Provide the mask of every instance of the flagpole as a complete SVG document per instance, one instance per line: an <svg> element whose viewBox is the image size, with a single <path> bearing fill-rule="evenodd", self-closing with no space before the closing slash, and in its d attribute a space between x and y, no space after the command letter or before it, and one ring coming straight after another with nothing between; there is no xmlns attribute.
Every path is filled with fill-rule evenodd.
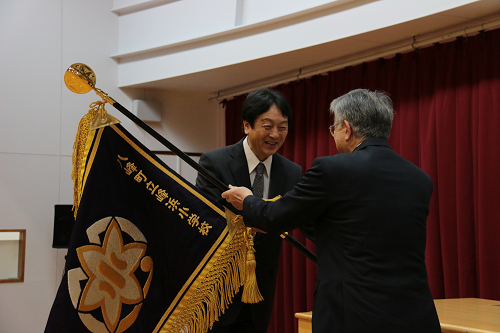
<svg viewBox="0 0 500 333"><path fill-rule="evenodd" d="M110 104L144 130L173 152L196 170L209 181L223 192L230 189L229 187L211 174L207 170L178 148L162 136L152 128L112 98L106 93L100 89L95 87L96 79L95 74L91 68L81 63L77 63L70 66L66 72L64 78L66 86L72 91L79 94L83 94L93 90L105 101ZM317 260L316 255L292 236L285 232L280 236L301 253L315 264L317 264ZM231 206L227 208L234 210Z"/></svg>

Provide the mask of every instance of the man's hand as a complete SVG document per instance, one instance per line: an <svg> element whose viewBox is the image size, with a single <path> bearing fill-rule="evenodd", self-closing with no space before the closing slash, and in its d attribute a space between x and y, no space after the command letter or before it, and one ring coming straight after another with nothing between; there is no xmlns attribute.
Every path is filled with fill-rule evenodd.
<svg viewBox="0 0 500 333"><path fill-rule="evenodd" d="M245 187L237 187L230 185L229 186L230 190L226 191L222 193L222 198L226 199L226 200L230 203L238 210L242 210L243 208L243 202L246 197L253 194L251 190Z"/></svg>

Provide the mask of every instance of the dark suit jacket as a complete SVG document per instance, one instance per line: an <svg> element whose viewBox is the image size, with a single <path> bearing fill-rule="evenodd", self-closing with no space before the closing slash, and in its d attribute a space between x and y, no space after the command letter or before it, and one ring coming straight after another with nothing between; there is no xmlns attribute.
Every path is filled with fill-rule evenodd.
<svg viewBox="0 0 500 333"><path fill-rule="evenodd" d="M298 227L301 222L314 221L318 264L318 271L313 309L313 332L350 332L354 333L373 332L416 332L437 333L441 331L432 296L430 292L425 264L426 224L433 187L431 178L420 169L394 152L386 140L373 138L366 140L351 153L317 158L292 191L276 202L263 202L251 196L244 199L243 217L246 224L270 232L281 232Z"/></svg>
<svg viewBox="0 0 500 333"><path fill-rule="evenodd" d="M258 286L264 300L256 304L250 305L252 319L256 328L266 328L269 324L274 303L275 291L282 240L279 236L275 235L260 234L255 240L256 275ZM235 144L202 154L199 163L217 178L227 185L243 186L251 188L248 166L243 146L243 139ZM269 197L273 198L279 195L283 195L294 187L302 175L302 168L298 165L278 154L274 154L270 174ZM236 320L242 306L241 291L234 297L233 302L215 325L220 326L228 326ZM196 181L196 186L205 192L210 194L222 204L221 191L199 174Z"/></svg>

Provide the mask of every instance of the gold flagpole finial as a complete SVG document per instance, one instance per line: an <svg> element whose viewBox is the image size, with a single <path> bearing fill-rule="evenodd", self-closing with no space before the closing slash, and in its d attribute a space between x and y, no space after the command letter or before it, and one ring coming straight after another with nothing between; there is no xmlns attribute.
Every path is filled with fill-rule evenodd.
<svg viewBox="0 0 500 333"><path fill-rule="evenodd" d="M75 93L82 94L88 93L90 91L95 88L96 81L96 77L94 71L90 67L85 64L81 63L75 63L70 66L67 70L64 76L64 81L69 90Z"/></svg>
<svg viewBox="0 0 500 333"><path fill-rule="evenodd" d="M64 81L69 90L75 93L82 94L88 93L89 91L93 90L105 101L112 105L113 105L117 102L103 91L95 86L96 84L96 76L94 72L90 67L85 64L81 63L75 63L70 66L65 73L64 77Z"/></svg>

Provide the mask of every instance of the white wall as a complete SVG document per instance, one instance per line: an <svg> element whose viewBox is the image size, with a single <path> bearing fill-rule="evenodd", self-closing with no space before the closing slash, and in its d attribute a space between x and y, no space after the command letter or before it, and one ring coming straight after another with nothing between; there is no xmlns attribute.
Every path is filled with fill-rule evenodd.
<svg viewBox="0 0 500 333"><path fill-rule="evenodd" d="M55 294L57 281L60 277L65 250L51 249L54 203L72 203L72 187L70 178L72 145L77 124L89 104L95 97L69 95L62 81L63 73L72 61L87 62L103 72L102 82L111 81L116 92L116 64L108 55L116 50L117 20L115 15L109 12L111 5L109 1L88 1L88 5L83 6L77 1L44 0L19 1L0 1L0 74L0 104L2 119L0 127L0 229L26 229L26 248L25 279L23 283L0 283L0 332L42 332ZM99 22L98 28L90 22Z"/></svg>
<svg viewBox="0 0 500 333"><path fill-rule="evenodd" d="M63 83L64 72L73 62L87 63L97 74L97 85L130 111L133 99L151 96L164 102L165 110L164 123L155 126L173 143L186 150L196 152L216 148L219 144L219 132L210 132L210 126L220 130L218 104L196 96L180 96L130 89L124 92L117 85L118 65L110 56L118 51L118 16L112 12L112 0L30 0L22 1L6 0L0 2L0 112L2 119L0 126L0 229L27 229L26 250L25 281L21 283L0 283L0 333L39 332L43 331L62 274L66 250L51 248L55 204L72 204L71 158L73 142L79 120L88 110L89 104L100 99L94 92L83 95L71 93ZM107 110L113 115L123 121L124 126L142 141L159 149L138 127L108 105ZM191 181L197 174L175 157L164 157L171 167L181 172ZM194 125L190 129L184 126L183 115ZM191 112L199 112L201 117L193 117ZM203 124L197 123L198 118Z"/></svg>
<svg viewBox="0 0 500 333"><path fill-rule="evenodd" d="M224 124L220 122L224 117L224 113L218 102L210 102L206 94L196 94L192 92L152 90L147 90L143 89L140 91L134 91L135 95L134 99L159 102L162 107L162 117L161 122L147 122L148 125L161 134L168 140L182 150L186 152L202 152L214 149L224 145L224 139L225 133ZM158 141L150 136L146 136L145 141L146 146L152 150L167 150ZM129 88L124 90L128 92Z"/></svg>

